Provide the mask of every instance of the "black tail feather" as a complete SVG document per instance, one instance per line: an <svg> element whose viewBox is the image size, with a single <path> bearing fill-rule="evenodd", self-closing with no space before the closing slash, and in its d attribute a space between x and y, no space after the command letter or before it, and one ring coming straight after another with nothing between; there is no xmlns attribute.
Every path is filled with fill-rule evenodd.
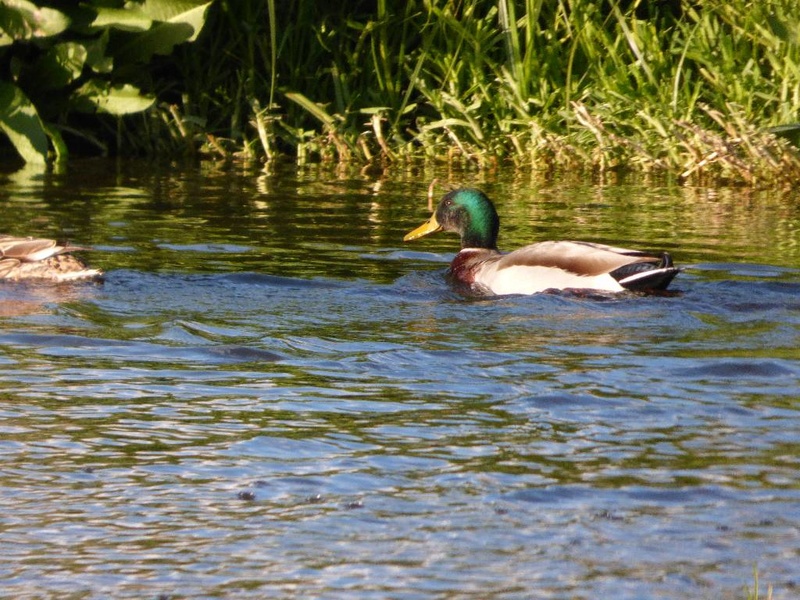
<svg viewBox="0 0 800 600"><path fill-rule="evenodd" d="M634 291L665 290L681 269L674 267L671 256L667 252L663 252L660 259L649 262L635 262L616 269L609 274L625 288Z"/></svg>

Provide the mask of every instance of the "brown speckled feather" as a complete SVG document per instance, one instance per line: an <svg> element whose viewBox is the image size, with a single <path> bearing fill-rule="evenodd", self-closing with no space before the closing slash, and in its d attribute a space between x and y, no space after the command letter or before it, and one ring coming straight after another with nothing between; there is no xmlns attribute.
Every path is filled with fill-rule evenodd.
<svg viewBox="0 0 800 600"><path fill-rule="evenodd" d="M84 249L66 244L60 244L51 239L1 235L0 240L0 279L12 280L37 279L56 281L70 281L84 279L99 279L103 273L99 270L89 268L81 261L69 253Z"/></svg>

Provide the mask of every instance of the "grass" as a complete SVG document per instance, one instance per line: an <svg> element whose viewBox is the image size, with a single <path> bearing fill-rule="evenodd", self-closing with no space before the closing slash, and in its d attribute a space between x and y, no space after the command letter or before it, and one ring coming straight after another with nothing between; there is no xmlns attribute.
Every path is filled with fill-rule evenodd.
<svg viewBox="0 0 800 600"><path fill-rule="evenodd" d="M758 569L754 567L753 574L753 587L745 586L744 588L745 600L773 600L773 587L769 585L764 596L760 595Z"/></svg>
<svg viewBox="0 0 800 600"><path fill-rule="evenodd" d="M591 0L432 0L397 3L385 1L324 4L305 0L278 4L271 0L218 0L201 39L171 57L183 88L175 100L194 129L187 134L207 153L267 161L285 154L298 159L384 166L406 160L448 161L485 167L501 164L545 170L577 168L599 173L614 170L669 173L682 180L735 182L753 185L791 185L800 180L800 155L790 140L800 129L800 15L793 0L711 0L707 2Z"/></svg>

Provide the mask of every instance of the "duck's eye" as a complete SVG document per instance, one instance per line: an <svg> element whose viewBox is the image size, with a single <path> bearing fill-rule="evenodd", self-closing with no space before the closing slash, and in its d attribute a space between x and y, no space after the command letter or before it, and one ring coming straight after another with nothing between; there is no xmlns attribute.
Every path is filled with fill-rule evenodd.
<svg viewBox="0 0 800 600"><path fill-rule="evenodd" d="M444 205L448 207L451 206L452 206L453 203L451 199L447 199L444 201Z"/></svg>

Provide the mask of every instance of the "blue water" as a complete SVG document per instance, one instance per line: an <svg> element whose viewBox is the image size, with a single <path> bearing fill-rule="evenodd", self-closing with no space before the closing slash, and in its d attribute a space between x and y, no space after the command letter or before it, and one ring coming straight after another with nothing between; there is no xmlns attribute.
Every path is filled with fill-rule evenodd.
<svg viewBox="0 0 800 600"><path fill-rule="evenodd" d="M403 246L402 234L423 220L428 173L377 181L355 175L340 180L313 169L266 175L245 170L149 169L99 162L40 180L10 183L0 201L0 231L59 235L96 247L86 258L108 271L103 285L0 285L0 578L4 597L147 598L317 597L322 598L736 598L753 585L753 568L779 599L800 594L800 219L797 198L628 184L525 183L473 173L455 174L454 181L488 188L505 216L503 242L512 248L541 234L667 249L688 269L675 280L673 296L543 294L529 297L469 298L449 288L442 275L457 242L446 236Z"/></svg>

